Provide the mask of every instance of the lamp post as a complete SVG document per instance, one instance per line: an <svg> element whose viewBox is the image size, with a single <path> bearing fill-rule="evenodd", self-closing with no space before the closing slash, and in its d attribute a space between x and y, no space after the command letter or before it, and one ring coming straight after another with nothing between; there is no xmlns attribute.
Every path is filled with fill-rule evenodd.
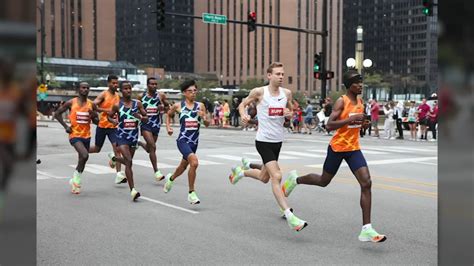
<svg viewBox="0 0 474 266"><path fill-rule="evenodd" d="M39 8L40 12L40 39L41 43L40 48L40 74L41 84L44 84L44 65L45 45L45 19L44 0L41 0L40 3L41 4Z"/></svg>

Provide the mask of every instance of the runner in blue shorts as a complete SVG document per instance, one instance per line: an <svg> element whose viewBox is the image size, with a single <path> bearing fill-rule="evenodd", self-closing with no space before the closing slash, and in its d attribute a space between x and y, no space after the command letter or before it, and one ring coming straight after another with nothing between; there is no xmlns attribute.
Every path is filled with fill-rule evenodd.
<svg viewBox="0 0 474 266"><path fill-rule="evenodd" d="M163 93L157 92L157 81L155 77L151 77L147 79L147 92L144 93L141 98L141 101L149 119L147 123L143 123L140 127L141 133L147 143L145 144L140 141L137 143L146 150L149 154L150 161L152 165L154 172L154 176L156 181L160 181L164 179L164 176L158 168L157 166L156 145L162 121L160 114L160 111L168 109L168 102L166 101L166 97Z"/></svg>
<svg viewBox="0 0 474 266"><path fill-rule="evenodd" d="M198 159L196 155L196 151L198 146L199 132L201 122L207 127L210 122L206 116L206 110L204 104L196 101L197 87L194 80L190 80L180 84L181 90L186 99L179 103L175 103L168 112L166 123L167 131L170 136L174 133L170 123L170 117L174 116L175 111L179 113L180 131L177 140L177 146L183 157L180 163L173 173L166 174L166 182L164 186L164 192L166 193L170 191L174 182L174 180L184 172L189 164L190 168L188 172L189 189L188 200L191 204L199 204L200 202L195 191L194 185L196 177L196 172L198 165Z"/></svg>
<svg viewBox="0 0 474 266"><path fill-rule="evenodd" d="M141 194L135 189L133 177L132 162L138 140L138 126L139 122L146 123L148 120L147 114L143 107L142 103L139 101L131 98L132 87L130 82L124 81L121 85L121 90L123 98L120 101L118 105L114 105L108 115L109 119L112 123L117 125L117 131L116 140L117 146L122 156L115 156L113 152L109 153L109 158L114 162L118 162L125 165L125 174L129 185L131 196L134 202ZM117 114L118 115L117 119L112 118Z"/></svg>

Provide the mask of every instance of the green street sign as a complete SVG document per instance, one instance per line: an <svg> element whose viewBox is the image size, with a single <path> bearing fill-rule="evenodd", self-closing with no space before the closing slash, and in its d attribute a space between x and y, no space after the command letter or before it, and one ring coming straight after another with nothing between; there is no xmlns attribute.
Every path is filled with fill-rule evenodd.
<svg viewBox="0 0 474 266"><path fill-rule="evenodd" d="M202 21L205 23L219 24L226 25L227 23L227 18L225 15L221 15L208 13L202 13Z"/></svg>
<svg viewBox="0 0 474 266"><path fill-rule="evenodd" d="M39 93L39 97L41 100L45 100L48 96L48 94L44 92L40 92L42 93Z"/></svg>

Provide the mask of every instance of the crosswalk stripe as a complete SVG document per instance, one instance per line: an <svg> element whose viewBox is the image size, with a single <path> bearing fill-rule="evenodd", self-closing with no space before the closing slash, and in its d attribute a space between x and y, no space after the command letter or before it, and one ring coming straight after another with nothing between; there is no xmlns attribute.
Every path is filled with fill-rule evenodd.
<svg viewBox="0 0 474 266"><path fill-rule="evenodd" d="M50 179L49 177L42 175L37 175L37 178L35 179L39 180Z"/></svg>
<svg viewBox="0 0 474 266"><path fill-rule="evenodd" d="M37 179L51 179L49 178L58 179L65 179L69 177L63 176L58 176L50 174L49 173L38 170L37 171Z"/></svg>
<svg viewBox="0 0 474 266"><path fill-rule="evenodd" d="M435 160L438 158L436 157L419 157L415 158L411 158L397 159L375 160L371 161L367 161L367 163L369 167L375 165L395 164L402 163L413 163L431 160ZM321 168L323 167L323 164L316 164L312 165L306 165L306 167ZM340 166L343 167L348 167L348 166L345 162Z"/></svg>
<svg viewBox="0 0 474 266"><path fill-rule="evenodd" d="M280 154L279 159L298 159L300 158L296 157L285 155L281 155ZM261 157L260 156L258 152L244 152L244 154L257 156ZM283 153L282 151L281 153Z"/></svg>
<svg viewBox="0 0 474 266"><path fill-rule="evenodd" d="M212 161L204 160L199 158L198 161L199 161L199 165L219 165L224 163L222 163ZM179 161L183 160L182 159L174 158L168 158L168 160Z"/></svg>
<svg viewBox="0 0 474 266"><path fill-rule="evenodd" d="M86 164L84 171L95 174L104 174L115 173L116 171L108 166L93 164ZM69 165L69 166L74 168L77 166L75 165Z"/></svg>
<svg viewBox="0 0 474 266"><path fill-rule="evenodd" d="M133 165L138 165L146 167L152 168L151 163L149 160L142 160L134 159L133 161ZM158 162L157 165L158 169L170 168L174 168L177 166Z"/></svg>
<svg viewBox="0 0 474 266"><path fill-rule="evenodd" d="M361 149L362 153L365 154L369 154L380 155L387 154L389 153L378 151L373 151L365 149ZM327 153L327 150L323 149L310 149L312 150L307 150L313 152Z"/></svg>
<svg viewBox="0 0 474 266"><path fill-rule="evenodd" d="M312 153L303 152L289 151L283 151L280 153L285 154L287 154L292 155L306 157L318 158L322 158L326 157L324 155L320 155Z"/></svg>
<svg viewBox="0 0 474 266"><path fill-rule="evenodd" d="M220 154L216 154L214 155L207 155L208 157L212 157L216 158L229 160L236 161L241 161L241 158L243 157L238 156L226 155Z"/></svg>
<svg viewBox="0 0 474 266"><path fill-rule="evenodd" d="M434 150L418 149L416 148L400 147L386 146L383 148L372 146L365 146L367 147L362 147L363 150L367 149L381 151L397 153L407 153L420 152L435 153L438 152Z"/></svg>

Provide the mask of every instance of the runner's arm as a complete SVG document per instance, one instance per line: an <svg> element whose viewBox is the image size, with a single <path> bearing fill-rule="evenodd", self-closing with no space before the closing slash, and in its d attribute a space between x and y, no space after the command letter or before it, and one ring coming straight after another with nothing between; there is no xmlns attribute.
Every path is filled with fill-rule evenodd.
<svg viewBox="0 0 474 266"><path fill-rule="evenodd" d="M285 91L287 98L287 110L284 111L284 115L286 119L291 119L293 115L293 103L292 92L290 90L286 89Z"/></svg>
<svg viewBox="0 0 474 266"><path fill-rule="evenodd" d="M250 103L254 102L258 103L260 100L262 93L263 87L258 87L260 88L256 88L252 89L247 97L243 99L242 103L239 106L239 111L242 121L244 125L250 120L250 116L245 112L245 107L249 105Z"/></svg>
<svg viewBox="0 0 474 266"><path fill-rule="evenodd" d="M71 133L72 131L70 127L64 121L62 115L65 111L71 108L72 104L72 100L69 100L62 105L55 111L54 116L61 125L63 126L67 133Z"/></svg>
<svg viewBox="0 0 474 266"><path fill-rule="evenodd" d="M174 116L175 113L178 107L178 103L176 103L172 105L170 109L167 113L166 121L166 125L167 131L169 135L172 135L173 131L170 124L171 122L171 117Z"/></svg>
<svg viewBox="0 0 474 266"><path fill-rule="evenodd" d="M357 114L349 117L345 119L339 120L339 118L341 114L344 109L344 102L342 97L337 100L331 113L328 119L328 121L326 127L328 131L332 131L340 128L348 124L361 124L363 120L364 116L364 114Z"/></svg>
<svg viewBox="0 0 474 266"><path fill-rule="evenodd" d="M110 111L108 109L104 109L100 107L99 108L100 104L104 101L104 93L100 93L94 100L93 102L97 107L97 111L100 112L106 112Z"/></svg>
<svg viewBox="0 0 474 266"><path fill-rule="evenodd" d="M98 109L96 104L92 103L92 110L88 112L90 113L91 119L94 124L98 125L99 121L99 117L97 112L97 108Z"/></svg>
<svg viewBox="0 0 474 266"><path fill-rule="evenodd" d="M141 116L137 118L140 119L142 123L147 123L148 121L148 117L146 112L141 102L142 101L137 101L137 104L139 112Z"/></svg>
<svg viewBox="0 0 474 266"><path fill-rule="evenodd" d="M208 127L210 123L210 121L208 120L206 115L207 111L203 103L200 103L200 108L199 115L201 118L206 128L207 127Z"/></svg>
<svg viewBox="0 0 474 266"><path fill-rule="evenodd" d="M119 124L118 123L118 118L114 118L114 115L119 113L119 109L118 105L114 105L111 110L107 112L107 117L108 121L115 125Z"/></svg>

